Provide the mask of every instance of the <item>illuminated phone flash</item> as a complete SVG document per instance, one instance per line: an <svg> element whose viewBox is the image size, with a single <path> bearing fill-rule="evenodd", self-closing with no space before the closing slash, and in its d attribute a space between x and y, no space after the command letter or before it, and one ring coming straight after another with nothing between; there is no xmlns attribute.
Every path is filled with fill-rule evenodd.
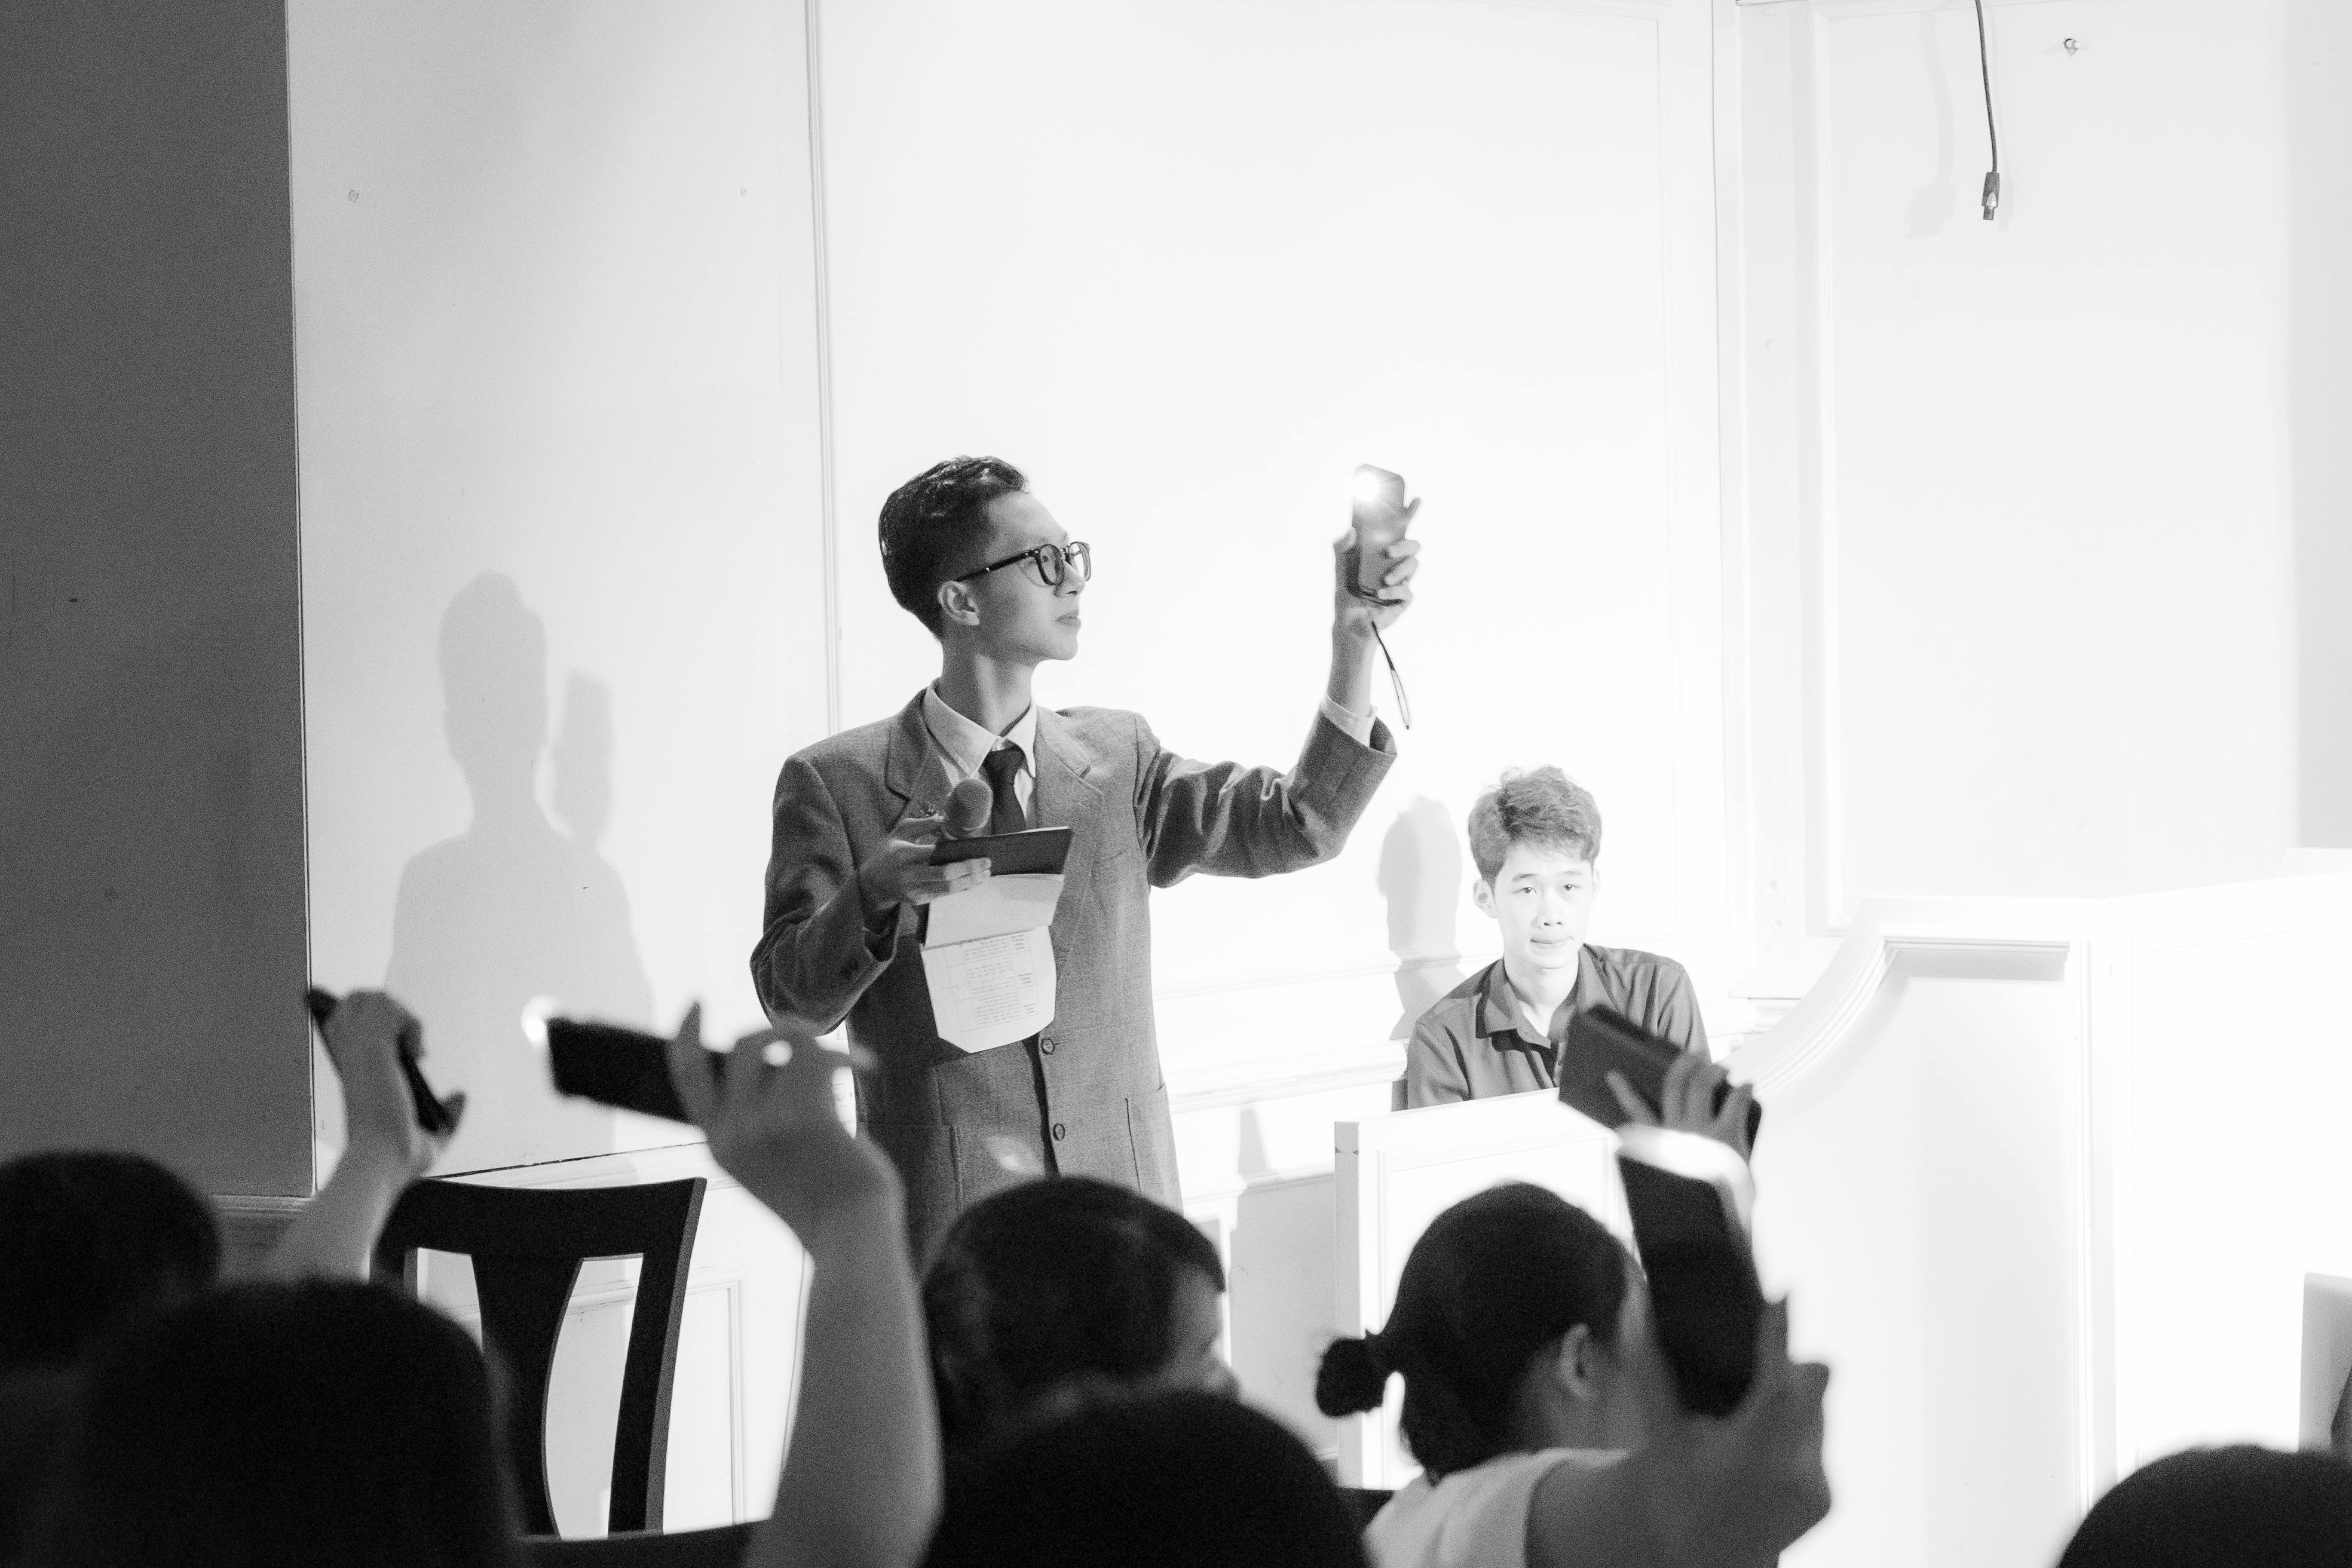
<svg viewBox="0 0 2352 1568"><path fill-rule="evenodd" d="M562 1012L560 1002L550 996L541 995L531 998L524 1006L520 1020L522 1034L530 1046L543 1053L548 1047L547 1020Z"/></svg>
<svg viewBox="0 0 2352 1568"><path fill-rule="evenodd" d="M1351 488L1353 498L1360 502L1376 502L1385 498L1385 477L1381 470L1370 465L1360 465L1355 469Z"/></svg>

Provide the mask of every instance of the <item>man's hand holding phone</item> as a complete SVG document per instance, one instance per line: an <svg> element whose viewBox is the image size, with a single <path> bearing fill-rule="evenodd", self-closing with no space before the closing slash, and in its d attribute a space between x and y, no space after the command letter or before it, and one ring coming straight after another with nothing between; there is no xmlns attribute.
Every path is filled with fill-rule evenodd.
<svg viewBox="0 0 2352 1568"><path fill-rule="evenodd" d="M894 1238L902 1222L902 1193L896 1172L877 1148L853 1136L841 1123L833 1092L836 1074L857 1059L818 1045L812 1030L771 1026L740 1037L714 1078L701 1037L699 1004L690 1009L668 1052L672 1083L695 1124L705 1130L713 1159L785 1223L819 1264L839 1247L870 1245L877 1228ZM769 1051L780 1043L790 1050L781 1065L770 1065Z"/></svg>
<svg viewBox="0 0 2352 1568"><path fill-rule="evenodd" d="M1359 470L1350 525L1334 542L1335 563L1334 634L1361 637L1393 625L1412 599L1412 580L1418 569L1419 541L1405 536L1421 500L1404 500L1402 477L1369 466Z"/></svg>
<svg viewBox="0 0 2352 1568"><path fill-rule="evenodd" d="M1667 1068L1662 1090L1662 1104L1654 1109L1629 1082L1622 1072L1612 1069L1604 1079L1630 1120L1637 1123L1694 1132L1726 1144L1745 1158L1750 1154L1748 1130L1754 1089L1745 1083L1731 1087L1718 1107L1714 1097L1728 1079L1727 1071L1695 1053L1685 1051Z"/></svg>
<svg viewBox="0 0 2352 1568"><path fill-rule="evenodd" d="M983 858L937 865L930 861L931 849L946 825L942 816L905 818L894 829L887 845L857 869L856 880L863 907L869 919L877 919L901 906L919 907L977 884L990 874L989 861Z"/></svg>

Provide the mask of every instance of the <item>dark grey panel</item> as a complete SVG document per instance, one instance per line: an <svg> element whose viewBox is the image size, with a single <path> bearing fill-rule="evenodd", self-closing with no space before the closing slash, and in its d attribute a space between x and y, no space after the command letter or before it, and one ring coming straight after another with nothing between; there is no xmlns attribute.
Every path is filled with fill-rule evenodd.
<svg viewBox="0 0 2352 1568"><path fill-rule="evenodd" d="M305 962L297 475L283 10L274 0L78 0L78 4L0 5L0 1156L44 1145L108 1145L152 1153L215 1193L305 1194L310 1185L309 1050L299 1001Z"/></svg>

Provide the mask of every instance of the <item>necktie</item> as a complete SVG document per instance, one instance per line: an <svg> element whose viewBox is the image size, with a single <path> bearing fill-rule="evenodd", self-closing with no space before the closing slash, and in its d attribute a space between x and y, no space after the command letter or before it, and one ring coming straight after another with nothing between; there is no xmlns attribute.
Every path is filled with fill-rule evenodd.
<svg viewBox="0 0 2352 1568"><path fill-rule="evenodd" d="M991 752L982 762L982 771L991 785L992 813L988 832L992 836L1024 831L1029 826L1015 789L1015 779L1023 761L1019 748L1006 744Z"/></svg>

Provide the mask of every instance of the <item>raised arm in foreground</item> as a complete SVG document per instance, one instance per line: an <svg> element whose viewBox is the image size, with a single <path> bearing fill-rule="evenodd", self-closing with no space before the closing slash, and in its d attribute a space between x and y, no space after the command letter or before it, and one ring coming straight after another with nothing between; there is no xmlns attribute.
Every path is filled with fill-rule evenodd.
<svg viewBox="0 0 2352 1568"><path fill-rule="evenodd" d="M764 1030L739 1041L716 1088L703 1061L698 1007L672 1045L672 1077L720 1165L788 1225L809 1255L814 1274L803 1345L800 1395L772 1512L753 1534L742 1568L907 1568L919 1561L940 1504L940 1473L938 1431L917 1290L906 1248L900 1184L885 1157L845 1131L835 1110L834 1076L849 1062L798 1030ZM789 1041L792 1057L778 1068L764 1061L770 1041Z"/></svg>
<svg viewBox="0 0 2352 1568"><path fill-rule="evenodd" d="M299 1214L257 1272L259 1278L278 1279L325 1279L365 1280L376 1238L407 1186L425 1173L453 1134L431 1135L420 1129L398 1058L403 1040L421 1058L423 1047L416 1018L383 991L355 991L343 997L320 1031L344 1091L346 1147L331 1177ZM463 1109L463 1094L444 1099L454 1118Z"/></svg>

